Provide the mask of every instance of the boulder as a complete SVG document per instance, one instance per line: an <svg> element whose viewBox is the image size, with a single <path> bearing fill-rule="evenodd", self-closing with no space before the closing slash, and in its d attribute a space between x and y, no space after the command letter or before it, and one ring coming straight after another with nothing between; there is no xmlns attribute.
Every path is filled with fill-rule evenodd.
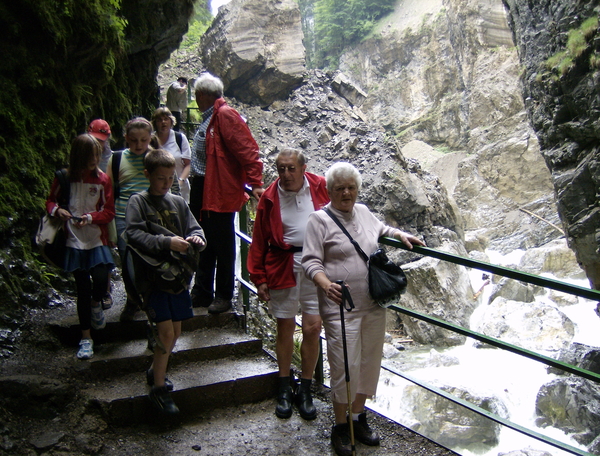
<svg viewBox="0 0 600 456"><path fill-rule="evenodd" d="M523 348L535 351L554 352L565 348L570 344L574 336L575 331L573 322L564 314L554 307L547 304L538 302L526 303L508 300L502 297L498 297L488 306L484 310L480 316L479 323L475 324L474 330L483 334Z"/></svg>
<svg viewBox="0 0 600 456"><path fill-rule="evenodd" d="M444 398L415 385L408 385L403 392L405 406L411 411L417 423L411 424L412 429L442 445L451 448L467 448L471 445L483 445L495 446L498 442L501 425ZM492 395L478 394L459 388L442 385L441 389L459 398L504 418L508 418L508 413L505 405L499 398Z"/></svg>
<svg viewBox="0 0 600 456"><path fill-rule="evenodd" d="M334 77L332 83L332 89L348 101L351 105L360 107L366 98L367 94L342 73L338 72Z"/></svg>
<svg viewBox="0 0 600 456"><path fill-rule="evenodd" d="M564 362L580 368L588 370L592 372L600 374L600 347L594 347L579 343L573 343L559 352L558 361ZM557 375L566 375L564 370L553 367L548 367L548 372Z"/></svg>
<svg viewBox="0 0 600 456"><path fill-rule="evenodd" d="M468 273L465 268L448 262L428 257L403 266L408 278L407 292L400 299L399 305L428 315L439 318L464 327L469 327L469 320L478 302L472 298L473 294ZM416 342L422 344L429 344L439 347L455 346L464 343L466 337L414 318L402 314L402 319L406 333ZM447 242L438 249L466 256L459 243Z"/></svg>
<svg viewBox="0 0 600 456"><path fill-rule="evenodd" d="M581 444L590 444L600 433L600 404L597 399L600 394L600 386L595 382L586 379L574 377L556 379L542 386L539 391L536 400L536 424L541 427L551 426L560 429L569 434L573 434L573 438Z"/></svg>
<svg viewBox="0 0 600 456"><path fill-rule="evenodd" d="M201 51L204 65L208 71L222 78L225 86L225 94L247 103L267 106L279 99L285 99L302 82L305 69L305 55L299 5L293 0L233 0L229 3L221 7L212 24L203 36L201 42Z"/></svg>
<svg viewBox="0 0 600 456"><path fill-rule="evenodd" d="M502 277L498 282L494 284L489 300L491 302L493 302L495 298L500 297L510 300L528 303L535 301L535 293L541 289L533 285L508 278Z"/></svg>
<svg viewBox="0 0 600 456"><path fill-rule="evenodd" d="M540 247L528 249L521 258L518 268L522 271L535 274L550 273L560 278L585 278L584 272L578 264L576 258L575 253L568 247L566 239L560 238L549 242Z"/></svg>

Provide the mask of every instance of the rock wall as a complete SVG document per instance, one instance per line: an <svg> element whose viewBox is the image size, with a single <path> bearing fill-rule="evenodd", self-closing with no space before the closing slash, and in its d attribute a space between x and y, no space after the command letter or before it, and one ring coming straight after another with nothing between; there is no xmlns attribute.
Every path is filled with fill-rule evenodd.
<svg viewBox="0 0 600 456"><path fill-rule="evenodd" d="M531 123L539 139L542 154L552 174L552 180L558 200L558 210L570 244L594 288L600 288L600 212L598 196L600 192L600 74L598 62L600 50L600 34L597 24L583 33L583 40L577 48L572 42L567 46L570 36L574 36L587 19L598 17L598 6L596 1L554 0L541 0L534 2L523 0L504 0L519 52L519 57L523 70L523 96Z"/></svg>

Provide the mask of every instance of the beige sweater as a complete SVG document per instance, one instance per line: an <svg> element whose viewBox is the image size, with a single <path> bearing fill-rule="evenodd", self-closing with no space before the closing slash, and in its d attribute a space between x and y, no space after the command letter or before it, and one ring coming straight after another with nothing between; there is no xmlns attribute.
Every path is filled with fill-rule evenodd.
<svg viewBox="0 0 600 456"><path fill-rule="evenodd" d="M378 305L373 302L368 293L368 271L367 266L347 237L325 211L319 210L309 216L305 237L302 260L302 265L308 278L312 280L318 272L324 272L331 281L342 280L349 285L351 296L356 307L351 314L358 316ZM378 238L382 236L392 236L396 229L385 225L372 214L367 207L361 204L356 204L351 214L338 211L329 204L325 206L330 208L350 234L358 243L368 256L378 248ZM339 318L339 306L332 301L328 300L322 290L318 289L318 295L321 317L326 318Z"/></svg>

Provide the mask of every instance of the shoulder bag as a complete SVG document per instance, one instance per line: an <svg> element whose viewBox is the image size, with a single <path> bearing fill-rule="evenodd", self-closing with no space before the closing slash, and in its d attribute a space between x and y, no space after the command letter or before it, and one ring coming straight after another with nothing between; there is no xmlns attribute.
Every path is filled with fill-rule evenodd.
<svg viewBox="0 0 600 456"><path fill-rule="evenodd" d="M401 267L389 260L384 250L379 248L369 256L365 253L357 242L352 237L334 214L326 207L325 212L331 217L341 230L348 237L362 259L367 263L368 269L369 293L374 301L383 307L389 307L400 295L406 291L407 283L407 279L405 274Z"/></svg>
<svg viewBox="0 0 600 456"><path fill-rule="evenodd" d="M172 251L159 255L151 255L130 244L126 245L132 256L136 289L144 298L151 289L156 289L174 294L178 294L187 289L197 268L200 250L195 244L190 243L187 252L183 253ZM153 234L162 234L168 236L183 236L165 214L153 205L148 197L143 192L139 194L156 212L165 226L147 221L148 231Z"/></svg>
<svg viewBox="0 0 600 456"><path fill-rule="evenodd" d="M47 213L41 217L35 237L35 242L43 258L51 265L59 268L64 269L65 263L66 243L67 235L65 223L59 216L52 216ZM61 199L58 207L67 208L70 196L70 184L67 177L67 171L63 169L57 170L55 174L61 189Z"/></svg>

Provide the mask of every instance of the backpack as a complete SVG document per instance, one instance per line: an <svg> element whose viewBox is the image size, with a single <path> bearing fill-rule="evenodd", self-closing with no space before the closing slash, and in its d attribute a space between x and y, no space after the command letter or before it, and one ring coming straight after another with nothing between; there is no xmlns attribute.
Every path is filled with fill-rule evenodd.
<svg viewBox="0 0 600 456"><path fill-rule="evenodd" d="M119 179L118 179L121 160L123 151L114 151L112 158L112 164L111 168L113 179L113 193L115 202L119 198L120 194L120 188ZM182 149L182 133L175 131L175 140L181 152ZM174 182L174 193L179 195L179 187L178 182Z"/></svg>

